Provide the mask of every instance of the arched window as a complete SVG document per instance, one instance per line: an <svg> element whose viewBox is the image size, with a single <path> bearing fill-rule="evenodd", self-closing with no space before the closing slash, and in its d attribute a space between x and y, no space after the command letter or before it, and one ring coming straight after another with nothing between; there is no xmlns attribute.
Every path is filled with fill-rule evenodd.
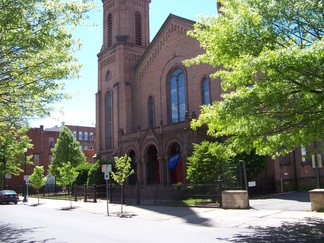
<svg viewBox="0 0 324 243"><path fill-rule="evenodd" d="M177 68L171 74L170 79L169 77L170 97L170 105L171 121L172 123L176 123L181 122L185 120L186 108L186 93L185 80L185 76L182 70L183 69Z"/></svg>
<svg viewBox="0 0 324 243"><path fill-rule="evenodd" d="M110 91L108 91L106 96L105 105L105 141L106 149L111 149L112 147L112 95Z"/></svg>
<svg viewBox="0 0 324 243"><path fill-rule="evenodd" d="M155 124L155 118L154 120L155 115L154 106L154 97L152 96L150 96L148 100L148 119L149 127L153 128Z"/></svg>
<svg viewBox="0 0 324 243"><path fill-rule="evenodd" d="M136 12L135 15L135 44L138 45L142 45L142 41L141 28L141 16L139 12Z"/></svg>
<svg viewBox="0 0 324 243"><path fill-rule="evenodd" d="M207 105L211 103L210 94L209 80L208 78L204 78L202 81L202 101L203 105Z"/></svg>
<svg viewBox="0 0 324 243"><path fill-rule="evenodd" d="M106 74L105 79L107 81L111 79L112 75L110 71L108 70Z"/></svg>
<svg viewBox="0 0 324 243"><path fill-rule="evenodd" d="M108 47L111 47L112 45L112 25L113 25L112 20L112 16L111 12L108 16L108 22L107 20L108 24L107 22L108 26L107 24L108 30L107 28L108 34Z"/></svg>

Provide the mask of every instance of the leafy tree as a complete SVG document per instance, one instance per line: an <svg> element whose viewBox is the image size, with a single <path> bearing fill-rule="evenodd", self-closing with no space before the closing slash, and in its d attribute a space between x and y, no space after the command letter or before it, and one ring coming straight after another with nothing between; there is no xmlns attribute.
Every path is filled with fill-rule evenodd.
<svg viewBox="0 0 324 243"><path fill-rule="evenodd" d="M89 171L87 181L87 185L92 185L96 184L97 185L101 185L105 183L104 178L104 176L102 172L101 167L103 163L99 160L97 160L91 167Z"/></svg>
<svg viewBox="0 0 324 243"><path fill-rule="evenodd" d="M222 5L221 12L218 16L203 18L188 35L198 40L205 53L187 61L187 65L199 64L203 63L222 68L217 70L213 77L220 77L223 91L222 100L214 102L211 106L204 106L198 119L191 122L194 129L207 123L209 135L226 138L224 144L235 153L249 152L255 148L257 154L276 156L286 154L302 144L307 145L322 140L324 136L324 11L323 1L287 0L220 0Z"/></svg>
<svg viewBox="0 0 324 243"><path fill-rule="evenodd" d="M62 186L64 188L68 187L68 189L71 189L73 183L76 179L78 175L78 173L75 168L74 168L70 162L66 162L61 165L63 166L58 168L59 174L59 176L57 180L58 185ZM70 195L70 208L72 208L72 200Z"/></svg>
<svg viewBox="0 0 324 243"><path fill-rule="evenodd" d="M63 80L77 76L80 67L74 54L78 50L80 45L79 41L74 39L70 33L77 26L85 23L87 12L94 8L93 0L79 0L73 1L55 0L51 1L45 0L32 1L28 0L11 1L7 0L0 0L0 108L0 171L2 179L5 174L17 174L21 171L18 167L23 160L23 148L29 148L28 139L25 135L27 130L22 128L27 125L27 118L34 117L45 117L52 109L50 105L54 102L62 100L65 96L63 89L64 85L58 81Z"/></svg>
<svg viewBox="0 0 324 243"><path fill-rule="evenodd" d="M78 185L83 185L87 183L87 181L90 169L92 168L92 164L86 162L78 165L75 169L78 173L78 177L76 179L75 184Z"/></svg>
<svg viewBox="0 0 324 243"><path fill-rule="evenodd" d="M60 131L60 133L59 137L55 146L52 150L53 154L53 160L49 168L49 171L51 175L55 176L57 180L60 180L59 176L60 176L59 168L63 167L68 160L70 162L72 167L75 168L80 164L85 163L86 160L79 143L73 136L72 132L67 127L63 127Z"/></svg>
<svg viewBox="0 0 324 243"><path fill-rule="evenodd" d="M70 33L72 29L83 23L87 17L87 13L94 5L91 0L73 1L55 0L51 1L45 0L39 0L35 1L25 0L14 1L2 0L0 3L0 44L0 122L17 121L25 120L26 117L41 116L47 115L51 109L49 104L64 98L63 89L63 84L57 81L60 80L75 77L78 72L80 67L74 54L80 45L79 41L74 39Z"/></svg>
<svg viewBox="0 0 324 243"><path fill-rule="evenodd" d="M193 184L216 183L218 176L223 175L224 164L230 160L230 153L226 152L226 148L222 146L216 142L204 141L199 144L194 144L194 150L192 156L188 157L187 178L189 182Z"/></svg>
<svg viewBox="0 0 324 243"><path fill-rule="evenodd" d="M1 184L1 188L4 188L5 184L4 178L6 174L19 175L23 171L20 167L21 164L24 163L25 158L24 157L24 148L29 148L31 147L29 138L26 134L26 128L16 128L14 124L6 123L0 123L0 168ZM27 157L27 163L30 157Z"/></svg>
<svg viewBox="0 0 324 243"><path fill-rule="evenodd" d="M35 166L33 173L31 175L29 181L30 179L31 186L38 190L38 205L39 203L39 198L40 196L39 189L45 185L47 179L48 178L44 177L44 167L42 166Z"/></svg>
<svg viewBox="0 0 324 243"><path fill-rule="evenodd" d="M131 167L131 158L127 156L129 155L125 155L123 156L114 158L116 172L111 172L112 177L116 183L118 183L121 187L121 213L123 213L123 185L125 181L128 177L134 173L134 171Z"/></svg>

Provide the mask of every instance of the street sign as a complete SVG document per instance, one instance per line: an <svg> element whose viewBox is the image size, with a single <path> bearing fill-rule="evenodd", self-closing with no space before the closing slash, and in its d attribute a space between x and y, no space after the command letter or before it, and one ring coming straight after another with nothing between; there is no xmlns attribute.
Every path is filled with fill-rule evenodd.
<svg viewBox="0 0 324 243"><path fill-rule="evenodd" d="M112 170L112 165L110 164L103 164L102 167L102 172L104 172L104 178L105 180L109 180L110 176L109 178L109 174Z"/></svg>

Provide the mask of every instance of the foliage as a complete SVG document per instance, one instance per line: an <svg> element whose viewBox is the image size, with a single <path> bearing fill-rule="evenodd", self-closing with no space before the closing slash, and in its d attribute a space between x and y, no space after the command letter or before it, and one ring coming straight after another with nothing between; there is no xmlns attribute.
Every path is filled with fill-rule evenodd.
<svg viewBox="0 0 324 243"><path fill-rule="evenodd" d="M87 181L90 169L92 168L92 164L86 162L78 165L75 169L78 173L78 177L76 179L75 184L78 185L83 185L87 183Z"/></svg>
<svg viewBox="0 0 324 243"><path fill-rule="evenodd" d="M47 179L48 178L44 177L44 167L42 166L36 166L34 169L33 173L31 175L29 181L30 179L31 186L38 190L38 205L39 203L39 198L40 196L39 189L45 185Z"/></svg>
<svg viewBox="0 0 324 243"><path fill-rule="evenodd" d="M222 68L217 70L213 77L220 77L223 91L222 100L214 102L211 106L204 106L198 119L192 122L192 127L196 128L208 124L208 134L217 137L227 138L224 144L235 153L249 152L255 149L257 154L276 156L286 154L301 144L307 145L322 140L324 136L324 117L323 113L324 103L324 9L322 1L288 0L220 0L222 5L221 12L218 16L203 18L188 35L198 40L205 53L187 61L186 65L199 64L203 63Z"/></svg>
<svg viewBox="0 0 324 243"><path fill-rule="evenodd" d="M0 122L19 121L25 120L26 117L41 116L47 115L51 109L49 105L64 98L63 89L63 84L59 83L58 80L67 79L76 76L80 68L74 55L75 51L79 49L80 45L79 40L74 40L70 32L75 27L85 22L87 12L94 7L94 3L90 0L79 0L73 1L55 0L51 1L45 0L32 1L28 0L11 1L5 0L0 0L0 7L0 82Z"/></svg>
<svg viewBox="0 0 324 243"><path fill-rule="evenodd" d="M128 177L134 173L134 171L131 167L131 157L128 157L127 153L126 155L119 157L115 157L114 159L115 163L115 167L116 171L114 172L112 171L111 173L113 180L121 186L121 213L123 213L123 197L124 195L123 190L123 186L124 182Z"/></svg>
<svg viewBox="0 0 324 243"><path fill-rule="evenodd" d="M55 146L52 150L53 154L53 160L49 168L49 173L57 178L55 179L59 179L60 174L59 172L59 168L63 167L67 160L68 161L70 162L72 167L74 168L78 166L80 164L85 163L86 160L84 155L81 149L80 150L80 145L78 141L74 138L72 132L67 127L63 127L60 131L60 133L59 137Z"/></svg>
<svg viewBox="0 0 324 243"><path fill-rule="evenodd" d="M216 183L218 176L223 175L223 169L224 165L230 158L229 153L225 150L227 149L216 142L204 141L199 144L194 144L194 150L192 156L188 157L187 178L189 182L193 184Z"/></svg>
<svg viewBox="0 0 324 243"><path fill-rule="evenodd" d="M101 185L105 183L104 179L104 175L101 170L101 166L103 162L102 162L99 160L97 160L91 167L89 171L87 181L87 185L92 185L96 184L97 185Z"/></svg>
<svg viewBox="0 0 324 243"><path fill-rule="evenodd" d="M64 188L66 188L66 187L70 190L73 183L76 179L78 175L78 173L75 169L70 162L66 162L61 165L63 166L58 168L59 175L57 180L56 180L58 185L60 185ZM72 200L70 195L70 208L72 208Z"/></svg>
<svg viewBox="0 0 324 243"><path fill-rule="evenodd" d="M114 158L115 163L115 167L116 171L114 173L112 170L111 174L114 181L120 185L123 185L125 180L131 175L135 172L133 171L135 170L131 169L131 158L126 155L123 156Z"/></svg>
<svg viewBox="0 0 324 243"><path fill-rule="evenodd" d="M63 187L71 186L76 179L78 175L78 173L75 168L73 168L72 164L69 162L65 162L62 167L58 168L59 174L59 176L57 180L56 179L57 184Z"/></svg>
<svg viewBox="0 0 324 243"><path fill-rule="evenodd" d="M15 128L14 124L6 123L0 123L0 168L1 186L4 186L4 177L6 174L19 175L22 171L20 165L24 163L25 158L24 157L24 148L30 148L30 140L28 136L26 136L26 128ZM30 157L27 157L27 164Z"/></svg>
<svg viewBox="0 0 324 243"><path fill-rule="evenodd" d="M31 175L29 181L30 179L31 186L35 188L35 189L39 189L45 185L47 179L44 176L44 167L42 166L35 166L33 173Z"/></svg>

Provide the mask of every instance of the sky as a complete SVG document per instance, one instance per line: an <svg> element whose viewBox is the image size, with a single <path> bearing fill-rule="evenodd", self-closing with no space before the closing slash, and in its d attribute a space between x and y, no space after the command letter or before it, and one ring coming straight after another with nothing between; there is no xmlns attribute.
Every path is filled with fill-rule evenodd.
<svg viewBox="0 0 324 243"><path fill-rule="evenodd" d="M97 90L98 75L97 70L97 54L99 53L102 43L102 21L102 0L96 0L98 8L89 12L89 23L94 23L96 27L81 27L73 32L74 37L80 39L83 44L80 51L76 54L82 66L79 79L65 80L65 91L71 96L71 100L64 100L54 104L55 111L52 112L50 118L30 120L30 127L38 127L42 125L46 128L50 128L56 126L60 126L63 122L67 125L90 126L95 126L95 115L96 111L95 104L95 94ZM152 0L150 6L150 39L152 40L170 13L195 21L202 15L216 15L216 0Z"/></svg>

